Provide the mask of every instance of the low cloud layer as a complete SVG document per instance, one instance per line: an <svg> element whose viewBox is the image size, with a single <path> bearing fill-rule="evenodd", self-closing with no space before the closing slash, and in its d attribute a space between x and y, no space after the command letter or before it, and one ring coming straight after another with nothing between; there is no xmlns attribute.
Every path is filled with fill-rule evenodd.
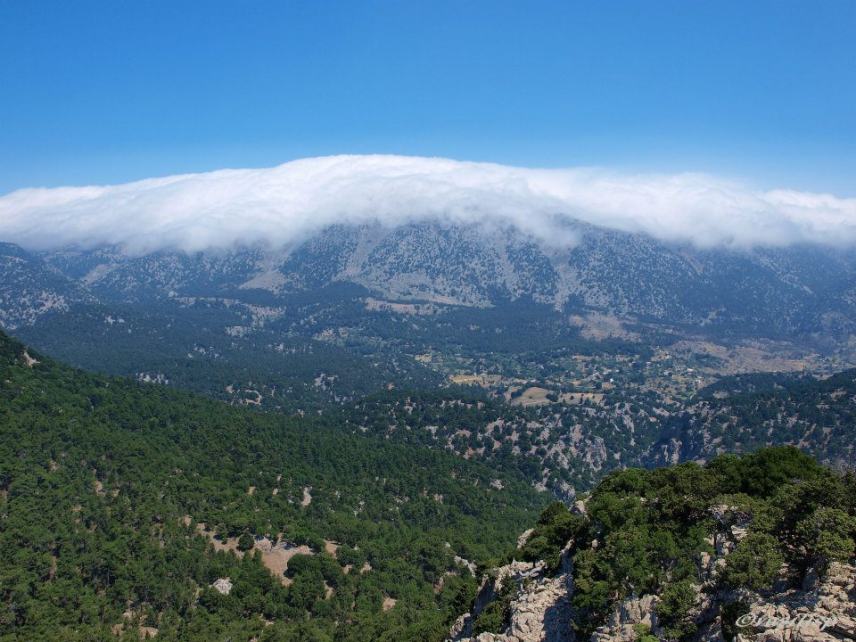
<svg viewBox="0 0 856 642"><path fill-rule="evenodd" d="M467 224L510 226L554 246L574 243L573 220L625 231L646 233L658 239L702 246L779 246L804 242L837 245L856 245L856 199L788 190L761 191L706 175L631 175L591 169L541 170L431 158L388 156L337 156L298 160L268 169L228 170L151 179L120 185L17 190L0 198L0 241L14 242L31 249L49 249L67 245L121 244L134 253L173 248L191 251L254 243L286 244L303 239L331 224L379 222L388 225L436 219Z"/></svg>

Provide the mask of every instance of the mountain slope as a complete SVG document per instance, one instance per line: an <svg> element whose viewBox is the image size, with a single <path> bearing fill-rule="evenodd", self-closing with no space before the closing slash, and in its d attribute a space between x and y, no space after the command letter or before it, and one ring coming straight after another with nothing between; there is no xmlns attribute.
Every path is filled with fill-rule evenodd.
<svg viewBox="0 0 856 642"><path fill-rule="evenodd" d="M259 639L428 639L442 634L451 603L475 588L468 570L455 556L478 561L495 554L530 517L543 500L517 479L450 456L342 434L318 424L252 413L173 391L83 373L58 365L0 334L0 640L107 640L123 629L134 640L139 627L153 627L163 640ZM301 553L288 564L288 577L282 576L283 559ZM253 550L241 559L223 549ZM218 579L229 578L232 589L225 595Z"/></svg>
<svg viewBox="0 0 856 642"><path fill-rule="evenodd" d="M850 370L819 380L809 377L748 377L729 386L727 382L722 382L701 393L698 400L693 402L666 422L659 444L653 448L653 461L660 463L671 460L706 459L723 452L745 452L770 444L791 444L807 450L823 461L844 468L852 468L856 462L854 437L856 433L856 370Z"/></svg>
<svg viewBox="0 0 856 642"><path fill-rule="evenodd" d="M60 314L67 312L74 303L91 300L91 297L82 286L51 267L40 258L12 244L0 242L0 327L10 329L35 323L43 316L51 313Z"/></svg>
<svg viewBox="0 0 856 642"><path fill-rule="evenodd" d="M395 386L435 386L440 382L417 357L438 352L448 363L461 355L508 378L532 378L551 351L570 349L586 353L632 353L689 342L693 350L713 350L713 363L748 353L739 371L769 369L776 358L792 369L838 370L856 363L851 337L856 335L856 254L851 250L804 246L743 250L678 246L644 236L576 223L577 245L558 249L506 229L434 222L387 227L377 224L332 226L297 244L280 248L258 246L192 253L164 250L140 256L128 255L122 247L68 248L33 254L8 245L0 265L0 321L31 344L78 366L155 381L163 381L238 403L256 402L267 408L307 411ZM527 354L526 372L501 372ZM297 354L304 345L312 355L305 360Z"/></svg>
<svg viewBox="0 0 856 642"><path fill-rule="evenodd" d="M551 248L510 229L422 222L389 228L378 224L332 226L301 243L281 249L250 248L192 254L164 251L139 257L125 257L120 247L91 250L61 250L44 254L45 261L107 300L138 301L171 296L245 296L254 289L277 294L313 290L341 280L362 285L381 297L401 301L417 300L468 306L486 306L523 298L548 303L558 309L595 310L620 317L678 326L694 325L705 332L733 336L799 337L841 341L856 330L853 323L856 301L856 254L852 251L810 245L739 250L716 248L705 249L662 242L645 235L614 231L578 223L571 229L579 239L575 247Z"/></svg>
<svg viewBox="0 0 856 642"><path fill-rule="evenodd" d="M388 439L448 450L468 459L517 468L531 480L564 501L571 501L575 493L587 490L612 470L633 466L661 466L690 460L707 461L720 454L750 452L764 446L793 445L835 468L853 469L856 438L856 370L848 370L823 379L780 374L725 378L681 403L670 402L664 394L630 389L588 394L590 398L569 402L554 394L529 407L492 398L477 390L452 388L438 392L390 391L365 398L340 410L343 426L354 431L382 435Z"/></svg>

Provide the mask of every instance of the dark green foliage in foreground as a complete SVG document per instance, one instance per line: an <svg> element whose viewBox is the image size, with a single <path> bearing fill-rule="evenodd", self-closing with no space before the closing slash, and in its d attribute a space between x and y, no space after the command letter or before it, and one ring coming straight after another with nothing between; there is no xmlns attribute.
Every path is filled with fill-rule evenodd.
<svg viewBox="0 0 856 642"><path fill-rule="evenodd" d="M84 641L116 639L110 628L125 621L125 637L136 640L138 626L157 627L159 640L394 640L441 640L450 622L475 593L475 580L452 559L457 554L482 564L506 548L542 504L542 499L519 479L439 453L351 435L303 421L243 411L160 387L148 387L74 371L32 353L40 362L28 367L24 347L0 334L0 640ZM195 527L202 522L248 551L254 537L281 533L289 542L308 544L317 555L294 559L287 588L264 567L256 554L217 553ZM220 595L210 584L226 576L234 584L230 595ZM323 539L342 543L340 560L323 552ZM387 613L380 607L385 596L398 600ZM502 478L503 490L491 488L492 479ZM308 488L312 503L300 505ZM366 561L372 570L358 572Z"/></svg>
<svg viewBox="0 0 856 642"><path fill-rule="evenodd" d="M784 560L777 538L765 533L752 533L738 545L733 553L728 556L722 578L723 582L727 585L737 587L743 587L753 590L762 590L771 586Z"/></svg>
<svg viewBox="0 0 856 642"><path fill-rule="evenodd" d="M792 582L797 585L811 567L822 572L832 560L846 560L856 554L856 478L851 474L842 475L817 464L814 460L791 447L775 447L744 456L724 455L703 466L691 463L653 470L630 469L608 475L591 493L585 516L571 513L560 503L546 508L529 540L515 556L533 560L543 559L556 569L561 549L570 541L575 583L576 628L585 636L601 623L616 602L631 595L659 594L658 618L671 640L693 634L694 626L688 615L697 601L695 585L700 585L697 563L701 551L712 552L707 536L728 527L738 516L748 527L748 533L729 556L713 590L741 588L756 591L769 590L786 561ZM739 611L738 606L726 604L729 618Z"/></svg>

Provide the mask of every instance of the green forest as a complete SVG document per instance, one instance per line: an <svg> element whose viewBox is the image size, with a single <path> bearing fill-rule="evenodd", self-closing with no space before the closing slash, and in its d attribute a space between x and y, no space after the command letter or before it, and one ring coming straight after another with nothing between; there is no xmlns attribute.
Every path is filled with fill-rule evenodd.
<svg viewBox="0 0 856 642"><path fill-rule="evenodd" d="M578 514L531 487L539 472L535 461L501 452L479 463L460 456L481 438L454 438L455 453L431 447L431 441L503 418L532 421L530 410L506 408L476 391L454 389L455 404L437 392L386 391L339 413L263 413L177 390L74 370L0 335L0 641L133 640L156 634L158 640L304 641L442 640L458 615L471 610L481 572L509 559L545 560L556 571L564 555L573 562L575 627L579 636L589 636L621 598L653 592L663 598L657 612L671 640L691 636L698 555L713 552L711 534L725 526L748 524L748 535L730 556L714 590L766 590L775 582L797 587L807 573L853 555L856 534L856 477L824 467L792 447L765 448L748 455L720 455L704 465L691 462L653 470L627 469L610 473L585 496L586 511ZM712 416L742 417L740 426L770 426L784 403L799 421L846 427L851 424L847 399L834 393L853 385L849 372L820 382L758 379L723 398L700 394L698 404ZM511 594L507 592L478 617L475 631L502 631ZM533 523L537 526L522 551L514 548L517 535ZM734 620L744 607L736 601L722 619ZM411 426L438 425L438 434L409 430ZM674 429L691 432L691 422L674 422Z"/></svg>
<svg viewBox="0 0 856 642"><path fill-rule="evenodd" d="M518 533L534 520L547 499L515 474L471 463L447 453L409 447L373 437L346 434L311 419L253 412L166 388L85 373L53 362L0 334L0 640L55 641L132 640L157 630L157 640L439 640L473 597L477 584L466 563L487 564L512 545ZM259 543L268 541L299 551L279 576L266 566ZM226 595L212 586L220 578L228 578L232 588Z"/></svg>

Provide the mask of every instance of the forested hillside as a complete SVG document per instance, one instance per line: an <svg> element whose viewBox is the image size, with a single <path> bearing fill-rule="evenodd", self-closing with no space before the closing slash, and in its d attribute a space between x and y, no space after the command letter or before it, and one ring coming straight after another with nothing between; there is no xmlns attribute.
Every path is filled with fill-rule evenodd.
<svg viewBox="0 0 856 642"><path fill-rule="evenodd" d="M451 386L439 391L394 390L372 395L341 408L339 425L355 433L368 432L393 440L448 450L468 459L515 469L562 500L572 500L576 492L586 491L612 470L633 466L661 466L689 460L708 460L719 454L750 452L761 447L786 444L796 446L828 465L852 469L856 444L856 370L850 370L822 379L807 375L761 374L725 378L680 402L650 385L635 364L624 364L624 375L614 367L604 369L616 384L598 389L588 382L569 393L555 382L544 383L545 388L517 386L509 402L478 387Z"/></svg>
<svg viewBox="0 0 856 642"><path fill-rule="evenodd" d="M791 444L811 452L823 461L840 467L853 468L856 460L856 371L851 369L824 379L759 375L723 381L703 391L679 413L675 413L666 423L660 442L652 451L655 463L670 459L708 458L720 452L744 452L774 444Z"/></svg>
<svg viewBox="0 0 856 642"><path fill-rule="evenodd" d="M0 334L0 640L79 641L137 639L139 632L157 633L158 640L364 640L441 639L451 619L477 588L470 569L508 547L545 501L519 478L442 453L334 431L311 420L259 414L171 390L83 373L55 363Z"/></svg>

